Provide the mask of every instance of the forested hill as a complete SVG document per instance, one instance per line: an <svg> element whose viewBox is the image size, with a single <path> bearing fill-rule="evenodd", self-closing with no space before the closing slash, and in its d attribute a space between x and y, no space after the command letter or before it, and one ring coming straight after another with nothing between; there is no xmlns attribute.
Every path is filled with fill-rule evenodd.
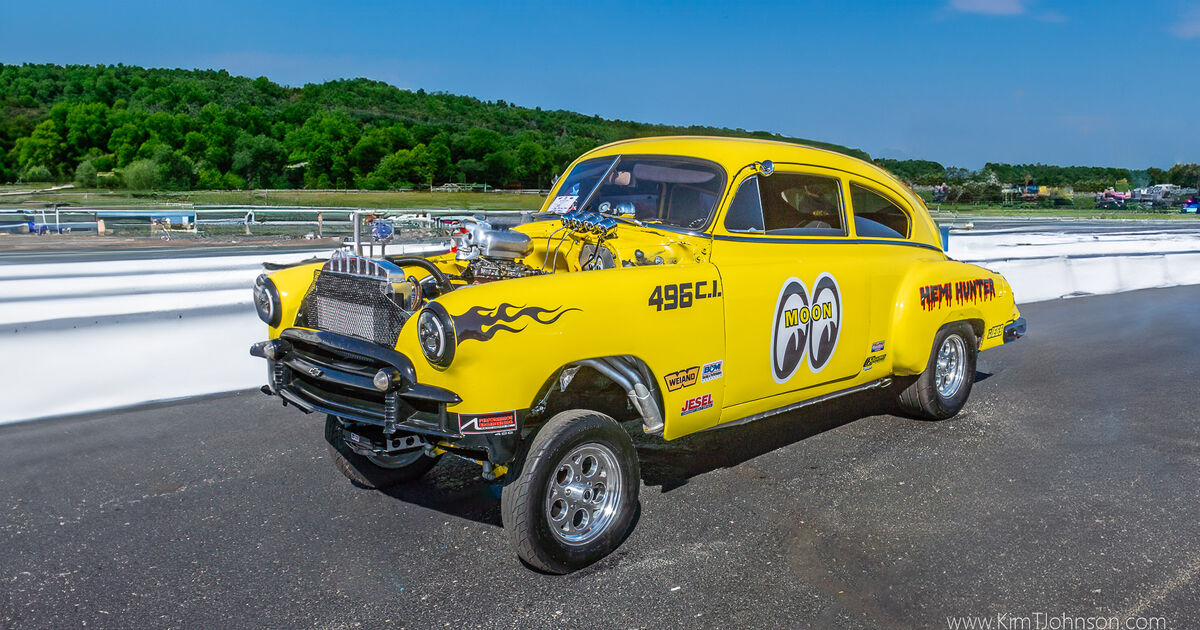
<svg viewBox="0 0 1200 630"><path fill-rule="evenodd" d="M566 111L533 109L449 94L405 91L381 82L364 79L338 80L296 88L282 86L262 77L253 80L223 71L155 69L127 66L0 65L0 181L65 181L137 188L391 188L452 182L485 183L494 187L545 187L569 161L595 146L630 137L678 134L731 135L776 139L819 146L870 159L863 151L822 142L726 128L670 126L611 120Z"/></svg>

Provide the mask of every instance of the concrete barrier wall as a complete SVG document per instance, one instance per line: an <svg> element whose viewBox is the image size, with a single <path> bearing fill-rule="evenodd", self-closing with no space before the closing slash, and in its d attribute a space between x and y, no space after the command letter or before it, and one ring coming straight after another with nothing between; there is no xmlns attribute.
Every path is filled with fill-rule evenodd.
<svg viewBox="0 0 1200 630"><path fill-rule="evenodd" d="M251 302L251 287L264 262L298 262L329 250L290 253L139 260L0 265L0 423L126 406L140 403L255 387L265 382L265 363L248 355L248 345L264 337L266 327L258 320ZM1009 235L979 231L952 236L950 255L1004 273L1020 303L1071 296L1200 283L1200 238L1119 237L1104 243L1097 236Z"/></svg>
<svg viewBox="0 0 1200 630"><path fill-rule="evenodd" d="M264 262L297 262L328 251L279 254L145 260L0 265L0 423L102 409L246 388L266 382L263 361L248 356L248 345L264 337L266 329L253 310L251 287Z"/></svg>

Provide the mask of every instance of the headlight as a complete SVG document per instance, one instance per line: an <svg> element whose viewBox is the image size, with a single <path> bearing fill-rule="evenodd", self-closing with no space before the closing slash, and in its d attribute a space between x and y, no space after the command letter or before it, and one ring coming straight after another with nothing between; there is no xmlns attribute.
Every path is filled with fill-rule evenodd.
<svg viewBox="0 0 1200 630"><path fill-rule="evenodd" d="M273 282L264 273L256 279L253 291L255 307L260 319L272 327L278 327L281 320L281 302L279 294Z"/></svg>
<svg viewBox="0 0 1200 630"><path fill-rule="evenodd" d="M434 303L422 310L418 317L417 326L418 339L423 352L430 363L440 367L447 367L453 359L456 343L453 325L445 309L440 304Z"/></svg>

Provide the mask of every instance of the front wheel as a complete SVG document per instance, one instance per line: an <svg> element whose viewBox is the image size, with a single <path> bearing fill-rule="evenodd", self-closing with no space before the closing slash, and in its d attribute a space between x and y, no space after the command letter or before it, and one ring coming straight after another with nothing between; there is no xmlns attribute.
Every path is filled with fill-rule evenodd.
<svg viewBox="0 0 1200 630"><path fill-rule="evenodd" d="M957 415L967 401L974 382L978 351L976 335L970 325L960 322L943 326L935 337L933 347L926 368L919 378L902 391L899 396L899 404L907 412L917 417L932 420L943 420Z"/></svg>
<svg viewBox="0 0 1200 630"><path fill-rule="evenodd" d="M501 502L503 523L519 556L533 567L549 573L564 574L586 566L607 555L622 543L631 526L638 503L640 471L635 449L629 436L612 417L588 410L570 410L557 414L540 429L532 441L521 472L502 491Z"/></svg>
<svg viewBox="0 0 1200 630"><path fill-rule="evenodd" d="M327 415L325 434L330 456L338 470L347 478L360 487L370 489L384 489L419 478L437 463L438 457L428 457L419 449L393 456L365 456L355 452L345 441L345 430L340 420L332 415Z"/></svg>

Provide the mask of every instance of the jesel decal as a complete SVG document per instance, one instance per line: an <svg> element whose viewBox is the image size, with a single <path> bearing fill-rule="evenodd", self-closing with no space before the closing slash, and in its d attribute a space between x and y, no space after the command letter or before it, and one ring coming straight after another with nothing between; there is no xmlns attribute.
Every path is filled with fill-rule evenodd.
<svg viewBox="0 0 1200 630"><path fill-rule="evenodd" d="M712 394L706 394L704 395L688 399L683 405L679 414L682 416L708 409L713 406Z"/></svg>
<svg viewBox="0 0 1200 630"><path fill-rule="evenodd" d="M792 378L806 358L809 370L814 373L820 372L828 363L835 351L840 334L842 308L839 285L831 274L822 273L817 276L811 295L803 282L795 277L789 278L784 284L778 297L774 315L771 351L772 375L776 383L784 383Z"/></svg>

